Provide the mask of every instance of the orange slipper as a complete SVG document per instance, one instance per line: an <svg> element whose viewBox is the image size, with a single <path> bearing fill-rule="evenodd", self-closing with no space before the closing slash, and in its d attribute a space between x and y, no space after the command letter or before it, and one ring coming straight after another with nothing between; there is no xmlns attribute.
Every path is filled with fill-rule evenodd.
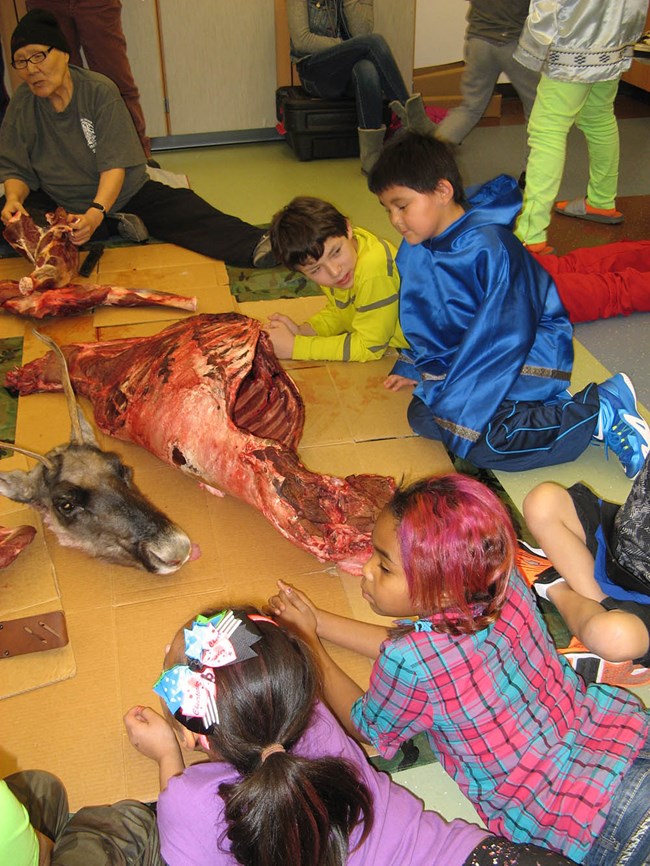
<svg viewBox="0 0 650 866"><path fill-rule="evenodd" d="M614 208L608 209L603 209L595 208L588 204L586 198L577 198L570 201L557 201L554 207L554 212L567 216L585 220L607 224L619 224L623 222L624 218L623 214Z"/></svg>
<svg viewBox="0 0 650 866"><path fill-rule="evenodd" d="M555 250L553 246L548 245L544 240L543 242L532 244L523 244L531 253L538 255L545 255L554 254Z"/></svg>

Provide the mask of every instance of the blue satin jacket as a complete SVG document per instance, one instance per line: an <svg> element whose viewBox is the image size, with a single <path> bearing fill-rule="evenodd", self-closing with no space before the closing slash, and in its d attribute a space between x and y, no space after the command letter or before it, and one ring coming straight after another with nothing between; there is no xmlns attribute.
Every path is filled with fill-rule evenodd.
<svg viewBox="0 0 650 866"><path fill-rule="evenodd" d="M431 410L446 445L458 456L466 456L504 400L551 401L569 385L573 361L572 328L552 278L532 257L510 230L521 205L521 194L514 179L503 174L482 186L468 190L469 206L465 214L440 235L411 247L403 240L396 259L401 276L400 324L411 349L402 352L392 372L419 380L415 393Z"/></svg>

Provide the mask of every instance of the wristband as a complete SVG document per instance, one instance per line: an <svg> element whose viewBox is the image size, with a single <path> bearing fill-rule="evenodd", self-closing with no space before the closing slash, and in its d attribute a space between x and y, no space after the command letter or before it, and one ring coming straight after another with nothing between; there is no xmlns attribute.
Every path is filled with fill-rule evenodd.
<svg viewBox="0 0 650 866"><path fill-rule="evenodd" d="M101 212L104 216L106 214L106 210L104 206L98 202L94 201L89 205L89 208L95 208L101 211Z"/></svg>

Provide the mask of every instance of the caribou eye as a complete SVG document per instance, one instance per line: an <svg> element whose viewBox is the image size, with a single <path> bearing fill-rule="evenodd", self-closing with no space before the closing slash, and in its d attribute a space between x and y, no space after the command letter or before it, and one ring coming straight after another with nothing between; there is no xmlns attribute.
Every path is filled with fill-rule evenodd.
<svg viewBox="0 0 650 866"><path fill-rule="evenodd" d="M74 516L85 507L88 502L89 496L88 492L71 484L60 485L64 487L52 496L52 504L61 517L69 519Z"/></svg>
<svg viewBox="0 0 650 866"><path fill-rule="evenodd" d="M60 499L55 501L54 502L54 506L59 513L65 516L70 516L80 507L79 503L68 499Z"/></svg>

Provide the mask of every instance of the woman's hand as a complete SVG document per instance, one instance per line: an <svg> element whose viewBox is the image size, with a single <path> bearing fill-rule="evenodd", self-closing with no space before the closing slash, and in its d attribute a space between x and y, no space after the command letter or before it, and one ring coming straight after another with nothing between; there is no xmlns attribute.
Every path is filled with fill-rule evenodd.
<svg viewBox="0 0 650 866"><path fill-rule="evenodd" d="M413 387L417 384L415 380L396 374L390 374L384 381L383 385L387 390L396 391L409 387Z"/></svg>
<svg viewBox="0 0 650 866"><path fill-rule="evenodd" d="M317 639L318 635L318 618L319 610L304 593L281 580L277 581L279 592L270 598L268 604L272 613L280 623L309 643Z"/></svg>
<svg viewBox="0 0 650 866"><path fill-rule="evenodd" d="M78 246L88 242L103 220L103 214L98 208L91 208L84 214L68 214L68 225L72 226L71 238L72 242Z"/></svg>
<svg viewBox="0 0 650 866"><path fill-rule="evenodd" d="M21 201L13 197L7 197L3 208L0 215L2 222L6 225L15 214L18 213L28 216L28 212L24 207Z"/></svg>
<svg viewBox="0 0 650 866"><path fill-rule="evenodd" d="M130 709L123 718L128 737L132 745L145 756L160 763L166 757L170 755L181 755L179 744L172 728L166 720L158 713L149 707L138 705Z"/></svg>

